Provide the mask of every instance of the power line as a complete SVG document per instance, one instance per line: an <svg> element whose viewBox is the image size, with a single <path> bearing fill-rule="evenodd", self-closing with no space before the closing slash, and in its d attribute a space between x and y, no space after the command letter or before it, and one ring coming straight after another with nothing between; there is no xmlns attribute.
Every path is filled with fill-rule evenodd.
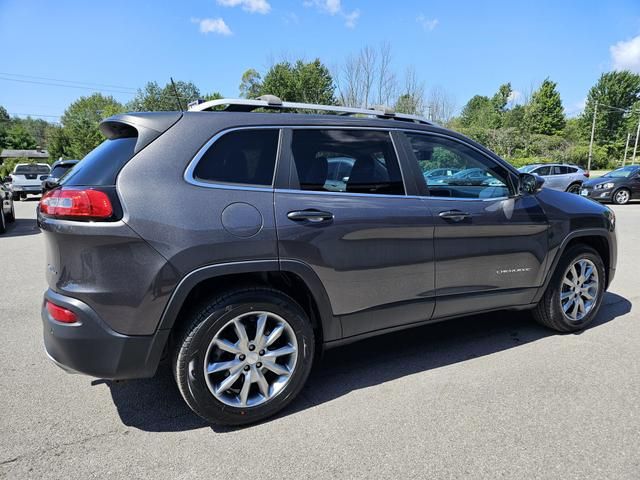
<svg viewBox="0 0 640 480"><path fill-rule="evenodd" d="M98 91L95 88L86 86L72 85L68 85L57 83L46 82L33 80L19 79L10 78L4 77L0 77L0 80L10 81L20 83L25 83L59 87L80 89ZM130 95L134 95L136 92L118 90L108 89L103 88L101 91L105 92L125 94Z"/></svg>
<svg viewBox="0 0 640 480"><path fill-rule="evenodd" d="M41 80L45 80L63 83L67 83L79 85L89 86L93 86L111 88L122 90L131 90L136 93L137 88L120 86L119 85L105 84L89 82L69 80L59 79L47 77L43 77L28 75L12 73L4 72L0 72L0 75L15 77L19 77L29 79Z"/></svg>
<svg viewBox="0 0 640 480"><path fill-rule="evenodd" d="M11 112L7 112L11 115L18 116L23 116L42 117L59 118L63 115L40 114L30 113Z"/></svg>

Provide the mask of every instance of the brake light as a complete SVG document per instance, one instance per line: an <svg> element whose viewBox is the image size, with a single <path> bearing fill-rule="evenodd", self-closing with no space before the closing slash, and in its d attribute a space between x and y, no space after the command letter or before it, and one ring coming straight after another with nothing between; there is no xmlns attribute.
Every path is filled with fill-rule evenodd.
<svg viewBox="0 0 640 480"><path fill-rule="evenodd" d="M62 188L49 191L42 198L40 202L40 212L44 215L55 217L62 217L91 220L103 220L109 218L113 215L113 208L109 197L103 191L89 189Z"/></svg>
<svg viewBox="0 0 640 480"><path fill-rule="evenodd" d="M54 304L47 300L46 303L46 307L48 312L54 320L63 323L73 323L77 322L77 315L69 310Z"/></svg>

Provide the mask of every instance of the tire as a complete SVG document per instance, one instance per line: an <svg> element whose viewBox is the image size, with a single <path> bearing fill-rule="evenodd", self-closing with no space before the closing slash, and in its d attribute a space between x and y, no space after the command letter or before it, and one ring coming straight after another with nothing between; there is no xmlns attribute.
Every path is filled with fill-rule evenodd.
<svg viewBox="0 0 640 480"><path fill-rule="evenodd" d="M12 198L14 202L20 200L20 194L18 193L12 193Z"/></svg>
<svg viewBox="0 0 640 480"><path fill-rule="evenodd" d="M568 249L563 255L558 264L551 280L542 298L533 311L534 317L538 323L549 328L563 333L579 331L587 327L597 315L603 299L606 279L605 266L598 252L587 245L579 244ZM585 264L594 266L597 274L597 287L590 288L588 294L595 297L591 304L581 296L586 314L580 318L571 318L571 313L574 309L575 300L566 314L563 310L561 295L574 291L564 282L565 276L570 275L571 267L583 260ZM581 315L578 305L577 317ZM580 273L580 267L576 266L576 271ZM571 297L564 300L571 303Z"/></svg>
<svg viewBox="0 0 640 480"><path fill-rule="evenodd" d="M180 392L187 405L197 414L212 424L237 426L257 422L275 414L295 398L308 378L314 356L314 333L307 315L295 301L281 292L267 288L247 288L233 291L206 302L190 316L173 352L173 371ZM265 336L258 336L260 318L264 315L267 319L264 328ZM246 326L244 344L238 332L236 322ZM285 379L270 369L283 370L282 359L286 360L284 370L289 372ZM272 344L267 343L272 334L280 327L282 332ZM224 365L234 364L205 375L205 361L211 370ZM268 356L293 348L296 352L276 357ZM220 388L225 381L231 381L226 391ZM224 342L224 348L219 348L214 339ZM247 378L249 387L243 399ZM229 352L230 345L238 351ZM269 386L263 390L264 380ZM255 341L254 349L249 350Z"/></svg>
<svg viewBox="0 0 640 480"><path fill-rule="evenodd" d="M566 192L575 194L579 194L580 192L581 187L581 183L573 183L567 188Z"/></svg>
<svg viewBox="0 0 640 480"><path fill-rule="evenodd" d="M2 205L0 203L0 234L1 234L5 233L6 229L6 222L5 218L4 209Z"/></svg>
<svg viewBox="0 0 640 480"><path fill-rule="evenodd" d="M11 211L8 215L5 216L6 220L7 223L11 223L15 222L15 208L12 202Z"/></svg>
<svg viewBox="0 0 640 480"><path fill-rule="evenodd" d="M613 193L612 198L612 199L615 204L622 205L626 204L630 201L631 197L631 194L629 190L625 188L620 188Z"/></svg>

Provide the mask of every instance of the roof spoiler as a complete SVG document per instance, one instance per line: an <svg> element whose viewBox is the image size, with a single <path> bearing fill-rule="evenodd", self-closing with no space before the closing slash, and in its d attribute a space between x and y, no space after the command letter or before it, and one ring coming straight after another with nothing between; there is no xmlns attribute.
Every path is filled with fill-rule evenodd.
<svg viewBox="0 0 640 480"><path fill-rule="evenodd" d="M99 127L100 131L109 139L138 137L138 139L133 153L137 153L166 131L178 121L183 116L182 112L143 112L141 113L129 113L114 115L102 121Z"/></svg>

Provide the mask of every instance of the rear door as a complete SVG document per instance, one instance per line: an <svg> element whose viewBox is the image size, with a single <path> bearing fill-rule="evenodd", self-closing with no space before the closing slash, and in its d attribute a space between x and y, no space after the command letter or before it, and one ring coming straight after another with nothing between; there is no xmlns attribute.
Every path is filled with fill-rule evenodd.
<svg viewBox="0 0 640 480"><path fill-rule="evenodd" d="M435 223L436 287L436 306L434 318L444 317L529 303L543 279L543 264L547 250L547 221L534 195L514 196L512 173L498 162L471 145L454 138L437 134L406 132L406 138L421 170L446 166L465 169L480 169L488 179L473 185L466 181L456 182L454 176L446 183L428 185L428 195L422 197L426 208L430 211Z"/></svg>
<svg viewBox="0 0 640 480"><path fill-rule="evenodd" d="M408 195L391 133L385 130L342 128L294 128L288 131L289 141L283 146L281 160L290 162L291 171L289 189L275 189L275 210L280 261L298 261L310 266L322 282L329 298L334 315L340 316L344 337L430 319L434 306L433 219L419 197ZM337 163L340 167L339 175L335 173Z"/></svg>

